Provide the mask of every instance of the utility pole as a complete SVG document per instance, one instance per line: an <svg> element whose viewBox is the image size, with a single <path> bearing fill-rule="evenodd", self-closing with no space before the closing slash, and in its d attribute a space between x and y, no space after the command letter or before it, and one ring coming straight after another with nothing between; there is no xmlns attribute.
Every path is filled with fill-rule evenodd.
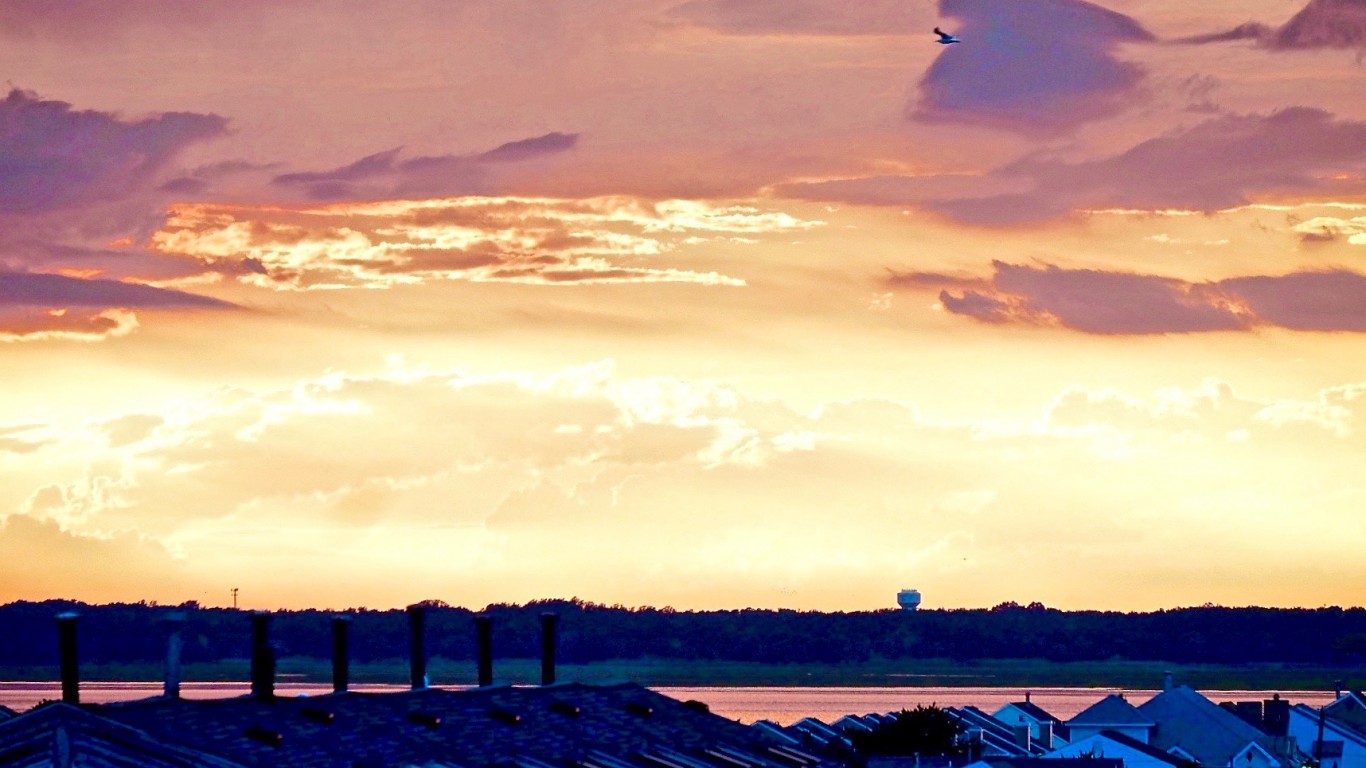
<svg viewBox="0 0 1366 768"><path fill-rule="evenodd" d="M1313 754L1316 768L1320 768L1322 766L1325 717L1324 708L1321 704L1318 710L1317 735L1317 739L1314 745Z"/></svg>
<svg viewBox="0 0 1366 768"><path fill-rule="evenodd" d="M237 596L238 597L239 588L234 587L230 590L232 595L233 601L233 608L237 610L238 604Z"/></svg>

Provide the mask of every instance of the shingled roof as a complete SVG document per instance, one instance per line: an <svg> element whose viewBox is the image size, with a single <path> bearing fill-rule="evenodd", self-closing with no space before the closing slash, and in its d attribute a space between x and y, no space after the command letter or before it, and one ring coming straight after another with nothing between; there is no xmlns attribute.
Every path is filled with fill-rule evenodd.
<svg viewBox="0 0 1366 768"><path fill-rule="evenodd" d="M1039 722L1053 722L1058 723L1063 722L1031 701L1027 701L1011 702L1010 705L1016 708L1028 716Z"/></svg>
<svg viewBox="0 0 1366 768"><path fill-rule="evenodd" d="M1269 755L1274 754L1274 745L1270 736L1214 703L1187 686L1178 686L1164 691L1137 708L1157 723L1150 738L1150 744L1165 751L1178 746L1205 766L1226 766L1252 744L1257 744Z"/></svg>
<svg viewBox="0 0 1366 768"><path fill-rule="evenodd" d="M97 715L157 737L249 766L288 765L297 768L357 768L373 765L457 766L467 768L513 764L528 768L574 763L583 768L799 768L819 762L813 757L762 743L762 733L634 684L599 686L570 684L538 687L496 687L458 690L428 689L391 693L346 693L304 698L189 700L159 698L89 707ZM734 754L724 759L709 753Z"/></svg>
<svg viewBox="0 0 1366 768"><path fill-rule="evenodd" d="M213 755L166 742L141 730L117 723L68 704L52 702L6 720L0 728L0 764L9 768L68 768L73 765L88 768L244 768L240 764L221 759Z"/></svg>
<svg viewBox="0 0 1366 768"><path fill-rule="evenodd" d="M1098 737L1108 739L1143 754L1152 760L1172 766L1181 766L1184 760L1176 755L1169 753L1133 738L1119 731L1107 730L1099 732Z"/></svg>
<svg viewBox="0 0 1366 768"><path fill-rule="evenodd" d="M1122 727L1126 726L1151 727L1155 725L1154 721L1148 717L1118 694L1111 694L1079 713L1067 722L1070 727L1084 726L1091 727Z"/></svg>

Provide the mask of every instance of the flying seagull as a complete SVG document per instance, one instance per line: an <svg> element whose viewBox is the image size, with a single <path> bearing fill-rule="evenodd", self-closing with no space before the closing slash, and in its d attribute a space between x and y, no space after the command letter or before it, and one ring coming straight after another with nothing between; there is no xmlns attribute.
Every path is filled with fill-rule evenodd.
<svg viewBox="0 0 1366 768"><path fill-rule="evenodd" d="M933 31L939 36L938 43L946 45L961 42L958 38L943 31L936 26Z"/></svg>

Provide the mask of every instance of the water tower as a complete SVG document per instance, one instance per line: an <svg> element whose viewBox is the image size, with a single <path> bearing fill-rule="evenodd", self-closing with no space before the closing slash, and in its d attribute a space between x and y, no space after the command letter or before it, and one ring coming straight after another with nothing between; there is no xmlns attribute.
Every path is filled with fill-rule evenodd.
<svg viewBox="0 0 1366 768"><path fill-rule="evenodd" d="M897 596L897 603L903 610L913 611L917 609L921 602L921 595L919 591L914 589L902 589Z"/></svg>

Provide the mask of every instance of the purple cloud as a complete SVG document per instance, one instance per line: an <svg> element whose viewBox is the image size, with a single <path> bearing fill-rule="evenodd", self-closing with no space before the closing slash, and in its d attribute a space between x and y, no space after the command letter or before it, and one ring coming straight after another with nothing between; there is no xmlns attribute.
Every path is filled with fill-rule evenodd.
<svg viewBox="0 0 1366 768"><path fill-rule="evenodd" d="M668 14L694 24L730 34L745 35L783 34L826 35L848 35L927 34L922 13L912 5L901 0L861 0L857 3L833 2L829 0L692 0L670 9Z"/></svg>
<svg viewBox="0 0 1366 768"><path fill-rule="evenodd" d="M1193 36L1173 41L1184 44L1204 44L1251 39L1272 50L1297 50L1331 48L1366 48L1366 0L1310 0L1310 2L1285 24L1274 29L1264 24L1251 21L1226 31Z"/></svg>
<svg viewBox="0 0 1366 768"><path fill-rule="evenodd" d="M946 310L987 323L1059 326L1091 334L1134 335L1248 330L1262 325L1299 330L1366 332L1366 276L1346 270L1302 272L1278 276L1249 276L1199 284L1158 276L1096 270L1016 265L996 261L991 279L972 280L920 273L892 273L885 282L892 288L925 289L948 283L960 290L943 289L938 297Z"/></svg>
<svg viewBox="0 0 1366 768"><path fill-rule="evenodd" d="M1078 208L1114 208L1215 210L1248 202L1259 193L1301 193L1324 190L1332 184L1324 179L1327 174L1366 167L1366 122L1336 120L1324 110L1292 107L1266 116L1226 116L1207 121L1185 131L1146 141L1113 158L1073 164L1042 157L1029 158L994 172L997 179L1027 179L1034 185L1030 192L983 198L940 201L929 205L957 219L988 224L1012 224L1058 217Z"/></svg>
<svg viewBox="0 0 1366 768"><path fill-rule="evenodd" d="M1154 37L1137 22L1124 15L1081 0L1032 0L1026 4L1009 0L940 0L940 13L960 22L948 27L964 41L961 45L947 46L921 80L919 101L907 108L911 118L923 121L983 124L1022 132L1053 133L1065 131L1085 122L1112 115L1124 107L1144 74L1140 66L1115 59L1114 50L1122 43L1151 41Z"/></svg>
<svg viewBox="0 0 1366 768"><path fill-rule="evenodd" d="M1231 279L1220 282L1221 288L1241 298L1263 323L1297 330L1340 331L1366 332L1366 276L1345 270L1317 272L1305 272L1276 277L1258 276Z"/></svg>
<svg viewBox="0 0 1366 768"><path fill-rule="evenodd" d="M0 307L40 307L57 308L80 307L124 308L175 307L230 308L232 304L208 297L148 285L111 280L75 278L56 274L9 272L0 271Z"/></svg>
<svg viewBox="0 0 1366 768"><path fill-rule="evenodd" d="M121 31L125 28L151 22L168 26L186 26L208 22L216 15L225 15L225 9L212 3L186 3L179 0L140 0L134 3L112 3L107 0L8 0L0 4L0 35L20 37L48 37L62 39L97 40L107 38L111 31ZM240 14L244 8L262 4L242 2L235 10Z"/></svg>
<svg viewBox="0 0 1366 768"><path fill-rule="evenodd" d="M1349 193L1360 190L1360 182L1350 180L1366 170L1366 122L1341 120L1322 110L1297 107L1266 115L1226 115L1141 143L1120 154L1099 160L1071 163L1045 154L1033 155L971 180L960 177L882 177L780 186L781 193L804 199L890 205L917 205L965 223L987 226L1023 225L1066 217L1077 210L1112 208L1214 210L1244 204L1264 195L1319 193Z"/></svg>
<svg viewBox="0 0 1366 768"><path fill-rule="evenodd" d="M326 171L289 173L276 176L271 183L283 185L308 185L312 184L346 182L368 179L376 176L390 173L394 170L395 160L402 148L398 147L369 155L347 165Z"/></svg>
<svg viewBox="0 0 1366 768"><path fill-rule="evenodd" d="M157 308L206 309L232 309L235 305L212 298L143 284L101 279L84 279L55 274L0 271L0 339L48 338L58 336L91 340L129 332L138 325L130 310Z"/></svg>
<svg viewBox="0 0 1366 768"><path fill-rule="evenodd" d="M1272 34L1272 29L1264 24L1250 21L1226 31L1197 35L1171 41L1176 43L1196 45L1252 39L1253 40L1263 40Z"/></svg>
<svg viewBox="0 0 1366 768"><path fill-rule="evenodd" d="M556 132L552 132L540 136L506 143L494 149L476 156L478 160L485 162L500 162L517 161L570 150L576 146L579 135Z"/></svg>
<svg viewBox="0 0 1366 768"><path fill-rule="evenodd" d="M402 146L367 156L347 165L324 171L288 173L276 176L272 181L275 185L301 187L311 199L326 200L378 195L463 194L488 191L484 182L486 166L552 155L574 149L579 135L554 132L539 136L506 143L486 152L470 155L421 156L405 160L399 160Z"/></svg>
<svg viewBox="0 0 1366 768"><path fill-rule="evenodd" d="M87 246L47 243L40 240L17 240L10 244L0 244L0 272L59 272L112 279L134 278L140 280L168 280L200 274L204 271L203 264L195 260L165 255L137 247L111 247Z"/></svg>
<svg viewBox="0 0 1366 768"><path fill-rule="evenodd" d="M1353 48L1366 47L1366 0L1311 0L1306 6L1286 23L1272 33L1265 41L1270 48L1279 50L1329 48Z"/></svg>
<svg viewBox="0 0 1366 768"><path fill-rule="evenodd" d="M0 213L38 213L133 197L188 144L224 134L227 123L221 116L190 113L165 113L135 121L125 121L110 113L73 110L68 103L42 99L31 93L14 88L0 104L0 196Z"/></svg>

